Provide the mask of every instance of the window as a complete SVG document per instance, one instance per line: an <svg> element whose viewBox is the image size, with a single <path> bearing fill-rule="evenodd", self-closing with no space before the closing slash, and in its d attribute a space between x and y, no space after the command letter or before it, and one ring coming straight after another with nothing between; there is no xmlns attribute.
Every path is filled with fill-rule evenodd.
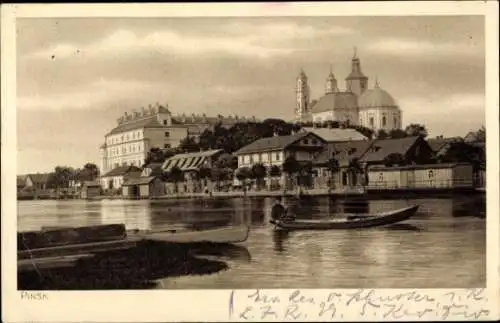
<svg viewBox="0 0 500 323"><path fill-rule="evenodd" d="M167 131L166 133L165 131L165 137L169 137L170 135L171 134Z"/></svg>
<svg viewBox="0 0 500 323"><path fill-rule="evenodd" d="M304 139L303 142L306 146L309 142L308 139Z"/></svg>
<svg viewBox="0 0 500 323"><path fill-rule="evenodd" d="M164 148L169 148L172 146L169 144L164 144Z"/></svg>
<svg viewBox="0 0 500 323"><path fill-rule="evenodd" d="M428 173L428 176L430 179L435 177L434 176L433 170L430 170Z"/></svg>
<svg viewBox="0 0 500 323"><path fill-rule="evenodd" d="M371 117L370 116L369 121L370 126L372 126L373 128L374 124L374 119L375 118Z"/></svg>
<svg viewBox="0 0 500 323"><path fill-rule="evenodd" d="M276 158L276 161L280 161L280 153L276 153L276 157L275 155Z"/></svg>
<svg viewBox="0 0 500 323"><path fill-rule="evenodd" d="M163 124L166 125L167 125L167 120L163 120Z"/></svg>
<svg viewBox="0 0 500 323"><path fill-rule="evenodd" d="M394 127L394 128L398 128L398 125L397 118L395 115L393 119Z"/></svg>
<svg viewBox="0 0 500 323"><path fill-rule="evenodd" d="M316 139L312 139L311 141L312 145L316 145L317 144L317 140Z"/></svg>
<svg viewBox="0 0 500 323"><path fill-rule="evenodd" d="M250 156L250 163L253 164L253 156Z"/></svg>
<svg viewBox="0 0 500 323"><path fill-rule="evenodd" d="M387 116L383 116L382 119L382 126L385 127L387 122L386 117Z"/></svg>

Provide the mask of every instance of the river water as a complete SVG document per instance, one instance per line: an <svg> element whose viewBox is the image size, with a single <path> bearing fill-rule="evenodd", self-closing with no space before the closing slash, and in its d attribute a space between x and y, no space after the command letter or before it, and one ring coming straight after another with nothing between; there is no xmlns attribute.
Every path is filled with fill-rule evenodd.
<svg viewBox="0 0 500 323"><path fill-rule="evenodd" d="M386 211L416 203L420 205L417 215L404 223L390 227L360 230L309 231L285 233L273 231L268 222L272 198L235 198L211 200L186 200L138 201L108 200L96 201L74 200L59 201L45 200L18 202L18 231L38 230L44 226L75 226L118 223L125 223L128 229L183 228L209 228L245 222L251 225L249 240L239 245L239 251L223 259L229 265L229 269L209 275L160 278L156 288L174 289L259 288L455 288L484 287L486 283L486 220L479 215L484 215L485 205L484 196L455 196L445 198L432 198L409 200L371 200L359 210L349 207L350 211L367 212ZM334 217L335 213L346 209L344 201L321 197L311 199L296 209L299 218L323 218ZM284 201L290 205L296 202Z"/></svg>

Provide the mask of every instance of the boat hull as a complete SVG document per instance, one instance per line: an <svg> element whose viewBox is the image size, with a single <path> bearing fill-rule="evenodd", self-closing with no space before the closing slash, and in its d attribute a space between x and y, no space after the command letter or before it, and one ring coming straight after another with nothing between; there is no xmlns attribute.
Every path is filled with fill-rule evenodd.
<svg viewBox="0 0 500 323"><path fill-rule="evenodd" d="M174 231L154 231L139 233L135 236L136 239L143 240L149 240L165 242L178 243L237 243L246 241L249 235L249 226L234 226L232 227L225 227L213 229L196 231L182 231L178 232Z"/></svg>
<svg viewBox="0 0 500 323"><path fill-rule="evenodd" d="M275 225L276 228L290 231L295 230L324 230L347 229L351 229L368 228L389 225L404 221L414 215L417 211L419 206L415 204L414 206L374 215L358 215L354 214L344 220L326 221L302 220L298 220L291 222L276 221L272 220L270 222Z"/></svg>

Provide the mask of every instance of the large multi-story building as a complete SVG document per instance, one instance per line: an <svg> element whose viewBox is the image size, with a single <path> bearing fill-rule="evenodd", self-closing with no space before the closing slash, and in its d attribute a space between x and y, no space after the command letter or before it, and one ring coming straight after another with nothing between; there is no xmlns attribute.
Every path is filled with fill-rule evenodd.
<svg viewBox="0 0 500 323"><path fill-rule="evenodd" d="M224 117L220 115L208 118L205 114L201 115L194 114L188 115L184 114L173 115L167 106L163 106L158 103L131 113L126 113L117 120L117 126L105 135L104 143L100 148L100 159L101 174L105 174L119 166L143 166L145 160L149 151L153 148L167 149L177 147L184 138L189 137L198 138L203 131L213 128L217 124L229 126L239 122L256 121L255 116L250 119L244 117L232 116Z"/></svg>
<svg viewBox="0 0 500 323"><path fill-rule="evenodd" d="M349 123L352 125L361 125L372 129L376 131L381 129L387 131L401 128L402 112L391 95L386 91L381 88L377 80L372 90L368 88L368 77L364 75L361 69L361 65L360 60L355 53L351 63L351 71L345 80L345 91L339 90L335 76L331 70L327 78L325 86L325 94L317 100L310 100L311 94L307 76L302 69L296 81L296 97L295 120L298 122L313 122L336 121Z"/></svg>

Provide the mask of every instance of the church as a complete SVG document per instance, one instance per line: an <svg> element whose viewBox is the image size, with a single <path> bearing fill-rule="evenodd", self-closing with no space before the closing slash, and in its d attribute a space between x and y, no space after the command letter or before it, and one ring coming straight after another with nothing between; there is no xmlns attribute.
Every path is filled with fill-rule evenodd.
<svg viewBox="0 0 500 323"><path fill-rule="evenodd" d="M394 129L401 129L402 125L402 113L393 97L386 91L382 89L376 80L373 88L368 90L368 77L364 75L361 69L361 65L360 60L355 53L351 62L351 72L345 79L345 91L339 90L335 76L331 70L326 80L324 95L316 100L310 100L310 88L307 77L303 69L297 78L296 89L297 100L295 114L295 122L313 122L336 121L346 123L353 125L360 125L371 129L375 131L382 130L388 132Z"/></svg>

